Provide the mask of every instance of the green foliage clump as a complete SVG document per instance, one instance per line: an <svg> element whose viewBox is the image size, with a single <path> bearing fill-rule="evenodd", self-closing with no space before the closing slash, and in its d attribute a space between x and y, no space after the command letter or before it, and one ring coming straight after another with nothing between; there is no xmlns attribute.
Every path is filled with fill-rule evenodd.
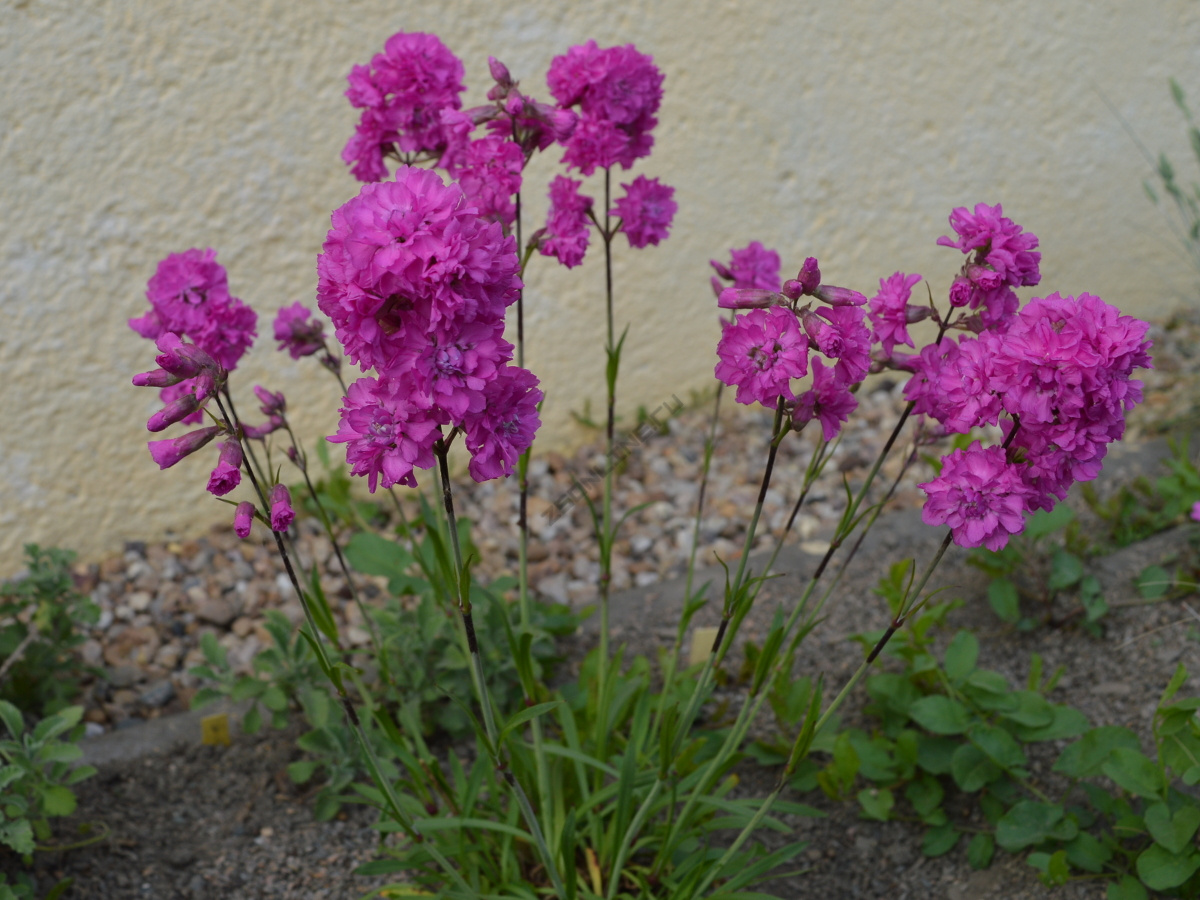
<svg viewBox="0 0 1200 900"><path fill-rule="evenodd" d="M74 555L71 551L29 544L25 546L28 574L19 580L0 585L0 666L6 667L0 686L0 698L29 714L50 715L64 708L79 695L81 676L89 671L70 651L85 640L84 629L98 621L99 609L90 599L76 590L70 570Z"/></svg>

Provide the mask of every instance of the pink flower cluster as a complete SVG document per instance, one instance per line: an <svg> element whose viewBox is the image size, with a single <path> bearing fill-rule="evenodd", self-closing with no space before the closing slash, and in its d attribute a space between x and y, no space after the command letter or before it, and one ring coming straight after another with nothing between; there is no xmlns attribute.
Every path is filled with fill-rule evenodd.
<svg viewBox="0 0 1200 900"><path fill-rule="evenodd" d="M993 207L980 203L975 206L973 213L964 207L955 208L950 217L950 225L958 236L957 240L944 236L938 239L938 245L957 248L969 257L950 289L951 306L979 310L984 327L993 327L1012 316L1020 305L1013 288L1024 286L1036 286L1040 281L1038 238L1004 216L1000 203Z"/></svg>
<svg viewBox="0 0 1200 900"><path fill-rule="evenodd" d="M858 404L850 389L864 378L870 366L871 333L864 323L864 296L848 289L820 284L818 261L810 257L796 278L784 283L782 293L763 287L737 285L719 292L720 307L750 310L723 323L723 334L717 348L719 360L714 373L721 382L737 388L736 402L749 404L759 402L773 409L781 399L791 411L794 423L800 427L817 418L826 440L832 440ZM807 374L810 351L822 354L832 365L813 358L811 388L797 395L790 382ZM811 304L797 308L796 301L807 294L827 303L813 311ZM765 255L760 246L750 245L747 261L758 261Z"/></svg>
<svg viewBox="0 0 1200 900"><path fill-rule="evenodd" d="M322 323L318 319L312 318L312 311L298 302L280 309L273 324L274 336L280 351L287 350L293 359L297 359L314 354L324 347L324 331Z"/></svg>
<svg viewBox="0 0 1200 900"><path fill-rule="evenodd" d="M182 253L171 254L160 262L148 283L146 295L151 309L143 316L129 320L130 327L143 337L155 341L168 334L189 339L225 370L232 371L253 342L256 335L257 317L254 310L229 294L226 271L217 261L215 250L190 249ZM205 385L190 378L175 379L159 393L164 403L197 403L181 421L193 424L201 421L200 407L212 392L205 393Z"/></svg>
<svg viewBox="0 0 1200 900"><path fill-rule="evenodd" d="M348 357L364 370L374 369L377 376L360 379L349 387L334 442L345 443L353 474L367 476L369 486L416 485L414 469L433 466L433 448L445 425L464 432L472 455L471 472L477 481L509 474L516 458L527 448L539 423L535 407L542 396L533 375L510 365L513 347L503 339L504 313L521 288L515 242L498 223L481 218L456 184L446 185L435 172L401 166L394 181L365 185L357 196L332 213L332 226L318 260L318 306L332 321Z"/></svg>
<svg viewBox="0 0 1200 900"><path fill-rule="evenodd" d="M1146 323L1124 315L1095 296L1063 297L1056 293L1027 303L1007 324L1007 328L926 348L913 361L914 374L905 390L917 410L937 418L949 432L965 433L981 425L1000 425L1009 440L1013 471L1020 475L1021 490L991 488L990 495L997 504L1006 492L1019 497L1023 510L1052 509L1074 482L1094 479L1099 473L1109 444L1123 436L1126 412L1142 399L1141 382L1131 377L1135 369L1151 367ZM943 470L939 478L924 486L930 497L925 519L932 524L953 523L944 516L944 498L955 488L956 473ZM981 501L975 507L988 526L989 539L1002 545L1012 531L987 502ZM956 541L965 546L980 546L975 536L983 525L968 531L955 530Z"/></svg>
<svg viewBox="0 0 1200 900"><path fill-rule="evenodd" d="M652 130L657 123L655 115L661 103L663 76L650 56L639 53L633 45L600 49L594 41L570 48L566 54L553 59L546 79L552 94L562 108L579 108L579 122L565 143L564 163L588 176L598 168L609 168L618 163L628 170L637 159L649 155L653 143Z"/></svg>
<svg viewBox="0 0 1200 900"><path fill-rule="evenodd" d="M439 157L454 143L453 120L448 125L443 114L461 109L463 65L435 35L399 32L388 38L381 53L376 54L368 65L355 65L348 77L349 89L345 92L352 105L363 110L355 132L342 153L343 160L352 166L352 174L361 181L378 181L388 176L383 156L396 153L408 156L423 154Z"/></svg>

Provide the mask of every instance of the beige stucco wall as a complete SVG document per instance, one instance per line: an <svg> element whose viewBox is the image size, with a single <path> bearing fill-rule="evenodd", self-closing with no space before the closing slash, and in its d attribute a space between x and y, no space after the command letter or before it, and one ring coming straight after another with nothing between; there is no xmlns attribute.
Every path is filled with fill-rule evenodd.
<svg viewBox="0 0 1200 900"><path fill-rule="evenodd" d="M1042 238L1046 290L1092 291L1134 313L1157 314L1195 297L1193 275L1180 259L1164 221L1141 193L1146 166L1100 97L1102 91L1148 144L1186 162L1187 146L1166 85L1174 74L1200 99L1200 5L1192 1L1062 0L807 3L676 0L585 4L542 0L180 2L176 0L3 0L0 4L0 311L0 417L0 575L16 570L25 540L67 545L89 557L172 530L196 530L228 513L203 493L208 457L159 473L145 451L144 421L155 408L153 392L131 388L129 374L151 367L149 348L124 323L144 310L144 283L164 254L194 246L217 248L234 293L258 308L265 327L280 304L313 297L315 257L332 209L358 190L337 156L356 119L342 95L345 74L397 30L434 30L466 62L470 102L479 102L487 86L486 57L495 53L540 97L549 59L579 41L634 42L666 71L666 92L654 154L636 170L674 183L680 208L672 239L657 249L618 252L618 321L633 321L621 391L626 401L651 404L709 384L717 331L706 261L756 238L779 248L792 269L809 253L820 257L828 280L870 291L880 276L905 267L946 286L959 259L934 245L951 206L993 201ZM529 361L548 387L545 441L562 444L576 437L567 412L601 396L602 270L593 261L569 274L536 260L529 273ZM301 429L313 439L335 427L337 395L314 366L293 364L262 339L238 380L243 391L260 380L288 391ZM543 187L556 170L554 152L526 172L533 221L544 216Z"/></svg>

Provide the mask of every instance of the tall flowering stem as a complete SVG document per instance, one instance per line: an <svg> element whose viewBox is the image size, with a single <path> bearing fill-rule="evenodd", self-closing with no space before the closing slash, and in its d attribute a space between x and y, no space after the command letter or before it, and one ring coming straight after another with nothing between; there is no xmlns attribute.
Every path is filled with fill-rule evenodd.
<svg viewBox="0 0 1200 900"><path fill-rule="evenodd" d="M448 464L449 443L446 439L438 438L433 448L438 460L443 502L456 569L458 593L457 604L463 623L472 664L475 684L493 764L512 792L533 838L557 896L564 899L567 895L553 855L548 847L537 816L527 795L504 758L476 635L470 598L470 577L462 555L457 529Z"/></svg>
<svg viewBox="0 0 1200 900"><path fill-rule="evenodd" d="M388 814L412 841L419 843L460 889L470 894L471 890L458 871L433 842L426 841L413 820L403 811L391 781L384 776L359 716L346 690L338 670L331 663L324 646L323 639L284 542L282 532L271 529L277 549L293 588L301 602L308 629L308 640L316 655L320 666L334 688L374 783L383 795ZM216 402L231 434L237 434L248 458L252 448L231 405L227 413L218 396ZM244 466L264 512L270 508L267 496L251 465L246 461Z"/></svg>

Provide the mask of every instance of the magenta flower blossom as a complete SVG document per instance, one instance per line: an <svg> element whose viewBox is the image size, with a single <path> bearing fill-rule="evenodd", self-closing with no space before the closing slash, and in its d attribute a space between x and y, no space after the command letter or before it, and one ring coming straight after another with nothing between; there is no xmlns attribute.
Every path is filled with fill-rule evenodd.
<svg viewBox="0 0 1200 900"><path fill-rule="evenodd" d="M181 333L193 333L203 329L207 324L213 307L225 306L230 300L226 269L216 262L216 252L210 248L203 251L194 248L181 253L172 253L162 260L147 285L146 296L163 330ZM152 337L140 328L134 328L145 336Z"/></svg>
<svg viewBox="0 0 1200 900"><path fill-rule="evenodd" d="M607 168L619 163L628 170L635 160L649 154L653 141L650 131L658 124L655 115L661 103L663 76L654 64L651 56L640 54L633 45L600 49L594 41L570 48L566 54L553 59L546 78L551 92L562 108L578 107L580 122L565 143L564 163L590 176L597 168Z"/></svg>
<svg viewBox="0 0 1200 900"><path fill-rule="evenodd" d="M484 221L464 199L458 184L446 185L435 172L401 166L394 181L364 185L359 195L332 213L332 226L318 260L318 306L332 321L348 357L365 370L374 366L382 375L388 373L407 344L407 333L415 328L423 332L441 327L446 322L499 321L521 286L515 238L504 236L500 223Z"/></svg>
<svg viewBox="0 0 1200 900"><path fill-rule="evenodd" d="M1200 522L1200 501L1197 501L1193 506L1190 513L1190 518L1194 521Z"/></svg>
<svg viewBox="0 0 1200 900"><path fill-rule="evenodd" d="M995 393L994 360L999 352L997 339L986 331L979 339L964 337L957 343L947 338L943 339L941 360L935 374L933 387L937 400L929 414L938 420L949 433L968 433L973 428L985 425L996 425L1003 409L1000 397Z"/></svg>
<svg viewBox="0 0 1200 900"><path fill-rule="evenodd" d="M450 423L458 425L468 412L478 412L484 404L484 387L495 378L500 367L512 357L513 346L502 338L503 321L491 322L477 321L445 329L446 336L411 331L407 346L400 356L397 370L411 373L416 387L424 397L423 405L435 407L432 413L440 420L436 410L444 411Z"/></svg>
<svg viewBox="0 0 1200 900"><path fill-rule="evenodd" d="M933 481L919 485L928 495L921 516L926 525L950 525L956 545L967 547L983 547L995 551L1003 549L1010 536L1023 532L1026 501L1032 490L1024 483L1019 467L1007 461L1004 450L997 446L984 449L976 440L965 450L957 449L944 458L941 473Z"/></svg>
<svg viewBox="0 0 1200 900"><path fill-rule="evenodd" d="M236 506L234 521L234 531L237 536L242 539L249 537L256 512L254 504L248 501L242 501Z"/></svg>
<svg viewBox="0 0 1200 900"><path fill-rule="evenodd" d="M221 366L230 371L234 370L239 360L252 345L256 335L257 315L252 308L233 297L227 304L211 308L211 314L204 328L188 332L198 346L208 352Z"/></svg>
<svg viewBox="0 0 1200 900"><path fill-rule="evenodd" d="M858 406L857 399L839 378L834 367L826 367L819 358L812 359L813 386L798 397L793 412L793 420L800 427L815 418L820 421L825 442L833 440L840 431L841 426Z"/></svg>
<svg viewBox="0 0 1200 900"><path fill-rule="evenodd" d="M292 505L289 489L281 483L276 483L272 489L270 497L270 525L272 530L276 532L286 532L295 518L295 512Z"/></svg>
<svg viewBox="0 0 1200 900"><path fill-rule="evenodd" d="M968 265L967 276L983 290L991 290L1003 284L1011 286L1034 286L1040 282L1040 253L1036 251L1039 238L1004 216L1000 203L993 207L980 203L975 206L973 214L964 207L955 208L950 217L950 225L959 236L957 240L944 236L938 239L938 245L957 248L964 254L976 253L977 260L974 266Z"/></svg>
<svg viewBox="0 0 1200 900"><path fill-rule="evenodd" d="M147 296L152 308L144 317L129 320L130 326L142 336L157 341L167 334L188 338L228 370L233 370L254 339L257 317L253 310L229 294L225 269L215 261L215 251L192 249L180 254L172 254L160 262L157 270L148 283ZM181 374L160 359L159 365L175 374Z"/></svg>
<svg viewBox="0 0 1200 900"><path fill-rule="evenodd" d="M907 331L909 302L912 288L922 277L918 274L908 274L897 272L885 279L880 279L880 291L870 301L869 318L873 329L872 340L881 344L884 353L889 357L897 343L913 347L913 342Z"/></svg>
<svg viewBox="0 0 1200 900"><path fill-rule="evenodd" d="M803 377L807 372L808 339L800 332L794 313L780 306L762 310L757 309L735 317L732 323L723 323L723 333L717 348L719 361L715 369L715 376L725 384L737 387L736 402L747 404L759 402L773 409L781 396L788 400L794 399L790 386L791 379Z"/></svg>
<svg viewBox="0 0 1200 900"><path fill-rule="evenodd" d="M217 497L227 494L239 485L241 480L240 468L243 460L243 456L240 444L236 439L229 439L222 444L218 464L211 473L206 489Z"/></svg>
<svg viewBox="0 0 1200 900"><path fill-rule="evenodd" d="M294 360L318 352L324 345L323 324L317 319L312 317L312 311L299 302L280 309L274 321L273 326L275 340L279 342L278 351L287 350Z"/></svg>
<svg viewBox="0 0 1200 900"><path fill-rule="evenodd" d="M577 192L583 182L557 175L550 185L550 209L544 236L538 245L542 255L553 256L568 269L579 264L585 255L590 235L590 223L587 212L593 207L593 199Z"/></svg>
<svg viewBox="0 0 1200 900"><path fill-rule="evenodd" d="M223 430L217 426L211 426L190 432L177 438L148 442L147 446L155 463L162 469L170 468L185 457L201 449Z"/></svg>
<svg viewBox="0 0 1200 900"><path fill-rule="evenodd" d="M649 179L639 175L631 184L621 184L627 193L616 201L612 214L622 219L621 229L626 235L632 248L643 248L649 244L656 245L668 236L670 226L678 205L673 200L674 188L662 184L656 179Z"/></svg>
<svg viewBox="0 0 1200 900"><path fill-rule="evenodd" d="M826 356L837 361L838 377L847 385L858 383L864 378L870 367L871 332L864 324L864 309L854 306L820 307L815 314L802 315L802 321L807 332L819 350ZM817 316L827 320L829 325L820 322Z"/></svg>
<svg viewBox="0 0 1200 900"><path fill-rule="evenodd" d="M476 207L479 215L486 219L510 226L515 221L516 213L513 197L521 189L523 168L525 160L521 149L516 143L498 136L489 136L469 143L449 168L450 174L461 186L468 201Z"/></svg>
<svg viewBox="0 0 1200 900"><path fill-rule="evenodd" d="M443 123L442 111L461 109L463 65L435 35L400 32L387 39L382 53L374 55L369 66L355 65L348 76L349 88L345 93L352 105L363 110L356 132L342 153L343 161L353 166L352 173L361 181L378 181L387 175L383 160L385 153L442 155L453 138Z"/></svg>
<svg viewBox="0 0 1200 900"><path fill-rule="evenodd" d="M754 241L744 248L731 250L731 263L729 268L735 287L757 288L779 292L781 285L780 273L781 263L780 256L775 250L766 248L760 241Z"/></svg>
<svg viewBox="0 0 1200 900"><path fill-rule="evenodd" d="M464 422L467 448L472 455L468 467L473 480L480 482L510 475L520 456L531 446L540 423L538 405L544 397L537 378L530 371L506 364L484 388L484 402L480 409L467 415Z"/></svg>
<svg viewBox="0 0 1200 900"><path fill-rule="evenodd" d="M937 240L938 245L952 247L970 255L961 273L951 286L950 301L953 307L982 308L981 323L987 329L1001 328L1016 312L1020 303L1012 288L1037 285L1040 280L1040 253L1036 251L1038 238L1004 216L1000 204L993 207L981 203L976 205L973 214L964 207L956 208L950 216L950 224L958 235L957 240L944 236Z"/></svg>
<svg viewBox="0 0 1200 900"><path fill-rule="evenodd" d="M417 402L422 395L408 377L382 379L362 378L351 384L343 401L338 433L327 438L329 442L346 444L347 463L351 465L351 474L368 477L368 488L373 494L381 477L385 489L397 484L416 487L414 468L429 469L434 463L433 446L438 437L437 423L427 408Z"/></svg>

